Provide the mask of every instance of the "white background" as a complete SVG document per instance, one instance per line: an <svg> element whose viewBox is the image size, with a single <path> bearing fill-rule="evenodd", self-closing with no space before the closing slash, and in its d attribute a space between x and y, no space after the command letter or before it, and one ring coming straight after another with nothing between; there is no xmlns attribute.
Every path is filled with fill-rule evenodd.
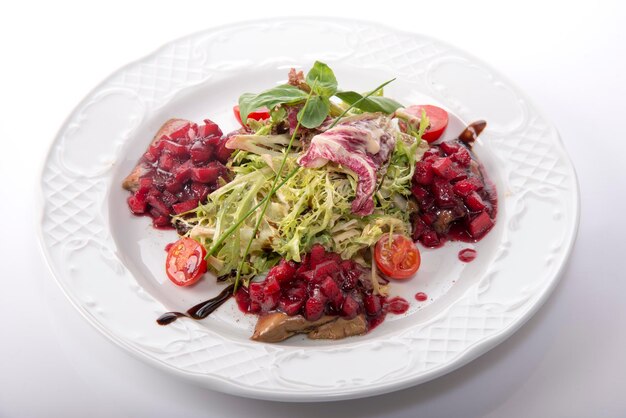
<svg viewBox="0 0 626 418"><path fill-rule="evenodd" d="M626 8L616 2L460 2L432 1L426 2L254 1L212 2L134 1L13 3L0 5L0 284L0 417L280 417L284 416L311 417L626 417L626 275L624 271L626 220L626 105ZM544 307L513 337L463 368L427 384L387 395L362 400L316 404L285 404L236 398L194 387L138 361L91 328L63 296L46 267L35 234L39 170L48 146L67 115L89 90L121 65L146 55L164 43L187 34L225 23L274 16L302 15L355 17L434 36L471 52L499 70L524 90L559 130L578 173L582 198L582 216L577 244L563 279Z"/></svg>

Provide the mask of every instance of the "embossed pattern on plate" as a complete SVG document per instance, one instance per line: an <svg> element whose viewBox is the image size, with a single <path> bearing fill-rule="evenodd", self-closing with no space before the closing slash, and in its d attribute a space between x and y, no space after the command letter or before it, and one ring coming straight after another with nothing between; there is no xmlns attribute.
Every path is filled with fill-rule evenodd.
<svg viewBox="0 0 626 418"><path fill-rule="evenodd" d="M244 396L291 401L346 399L388 392L432 379L473 359L510 335L541 305L555 284L572 247L578 223L578 190L575 175L556 131L515 86L484 64L465 53L426 36L400 32L368 23L329 19L278 19L270 21L245 23L203 32L172 42L152 54L119 70L92 92L69 117L51 147L42 175L43 205L41 223L42 245L55 277L72 303L96 328L140 358L213 389ZM179 321L167 327L156 327L153 320L175 302L167 298L167 283L158 283L148 266L158 252L150 242L166 242L168 237L150 230L144 218L130 219L117 183L121 175L139 156L147 138L172 111L193 108L194 92L215 92L216 104L227 88L230 102L236 100L237 88L261 89L268 85L250 80L249 74L263 74L278 83L291 65L309 66L314 59L324 60L344 75L365 79L375 75L372 85L387 75L398 76L397 87L390 86L390 95L408 104L428 97L466 121L485 117L490 124L476 149L499 186L500 210L496 228L478 251L485 255L482 266L451 272L460 276L441 287L446 290L422 310L414 306L406 317L390 320L370 335L337 343L312 343L302 340L274 346L247 341L250 321L239 317L233 327L225 318L236 311L232 310L205 322ZM441 254L425 251L432 264L425 266L426 271L441 271ZM269 55L263 46L279 41L284 42L284 55ZM127 224L146 234L148 243L135 243ZM134 245L141 257L130 259L125 245ZM213 108L187 111L192 117L204 111L211 115ZM208 282L200 291L214 290ZM397 292L410 290L403 283ZM445 256L459 250L453 246Z"/></svg>

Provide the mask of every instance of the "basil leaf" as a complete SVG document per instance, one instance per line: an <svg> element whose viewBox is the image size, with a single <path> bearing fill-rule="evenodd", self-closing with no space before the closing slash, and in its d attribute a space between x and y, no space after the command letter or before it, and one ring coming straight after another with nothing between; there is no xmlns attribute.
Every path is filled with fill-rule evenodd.
<svg viewBox="0 0 626 418"><path fill-rule="evenodd" d="M380 111L387 114L391 114L395 112L399 108L403 107L402 104L392 99L385 97L372 96L367 99L377 104L381 110Z"/></svg>
<svg viewBox="0 0 626 418"><path fill-rule="evenodd" d="M312 96L304 108L299 111L297 117L301 124L303 126L310 129L318 127L325 120L329 113L330 109L330 104L327 98L319 96Z"/></svg>
<svg viewBox="0 0 626 418"><path fill-rule="evenodd" d="M273 123L277 123L283 120L286 116L286 110L284 107L280 107L275 109L270 110L270 116Z"/></svg>
<svg viewBox="0 0 626 418"><path fill-rule="evenodd" d="M246 123L249 114L253 111L265 107L271 110L278 105L283 104L294 104L306 100L308 94L294 86L288 85L280 85L258 94L246 93L242 94L239 99L239 104L241 120Z"/></svg>
<svg viewBox="0 0 626 418"><path fill-rule="evenodd" d="M318 61L317 60L307 74L306 78L307 84L313 88L314 92L320 95L320 96L329 97L333 96L337 91L338 84L334 73L327 64Z"/></svg>
<svg viewBox="0 0 626 418"><path fill-rule="evenodd" d="M354 105L358 109L368 112L381 112L387 114L391 114L397 109L403 106L398 102L392 99L380 96L372 96L365 98L359 93L353 91L337 92L335 95L343 101L350 105Z"/></svg>

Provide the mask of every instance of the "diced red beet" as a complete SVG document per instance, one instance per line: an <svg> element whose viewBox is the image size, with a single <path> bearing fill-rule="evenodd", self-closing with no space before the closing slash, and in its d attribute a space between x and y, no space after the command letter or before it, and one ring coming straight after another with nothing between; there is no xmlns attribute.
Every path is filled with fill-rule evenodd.
<svg viewBox="0 0 626 418"><path fill-rule="evenodd" d="M187 212L194 209L198 206L198 200L194 199L192 199L184 202L173 204L172 207L174 213L178 214L182 213Z"/></svg>
<svg viewBox="0 0 626 418"><path fill-rule="evenodd" d="M426 212L419 215L420 219L428 226L430 226L436 221L438 217L436 213L430 212Z"/></svg>
<svg viewBox="0 0 626 418"><path fill-rule="evenodd" d="M161 198L162 202L169 207L170 207L175 203L178 201L177 197L171 193L166 190L162 192Z"/></svg>
<svg viewBox="0 0 626 418"><path fill-rule="evenodd" d="M427 225L425 223L419 216L415 216L413 220L413 225L412 237L414 241L417 241L423 233L429 229Z"/></svg>
<svg viewBox="0 0 626 418"><path fill-rule="evenodd" d="M219 170L215 167L197 167L191 169L191 179L198 182L207 183L211 183L218 179L219 174Z"/></svg>
<svg viewBox="0 0 626 418"><path fill-rule="evenodd" d="M316 244L312 246L310 253L309 260L308 259L309 268L314 269L324 258L326 253L324 248L321 244Z"/></svg>
<svg viewBox="0 0 626 418"><path fill-rule="evenodd" d="M438 236L436 232L432 230L430 230L423 233L420 238L420 242L427 247L436 247L440 245L440 241Z"/></svg>
<svg viewBox="0 0 626 418"><path fill-rule="evenodd" d="M468 172L464 169L460 167L457 165L455 165L451 174L450 182L451 184L455 184L457 182L468 178Z"/></svg>
<svg viewBox="0 0 626 418"><path fill-rule="evenodd" d="M136 195L131 195L128 199L128 204L131 210L134 214L141 214L145 213L147 207L147 203L145 199L138 199Z"/></svg>
<svg viewBox="0 0 626 418"><path fill-rule="evenodd" d="M217 158L221 163L226 164L228 160L232 154L234 150L229 149L225 147L226 142L226 138L221 138L218 144L217 151L216 149L216 154Z"/></svg>
<svg viewBox="0 0 626 418"><path fill-rule="evenodd" d="M175 131L170 133L169 136L171 139L175 140L179 139L184 136L187 136L189 130L191 126L191 123L187 123Z"/></svg>
<svg viewBox="0 0 626 418"><path fill-rule="evenodd" d="M158 212L159 215L164 216L168 216L170 212L170 210L168 206L164 203L157 197L153 195L148 195L147 199L146 200L149 205ZM169 223L169 218L168 221Z"/></svg>
<svg viewBox="0 0 626 418"><path fill-rule="evenodd" d="M273 294L278 293L282 290L281 289L279 282L277 281L275 277L270 277L268 276L264 281L264 286L263 290L265 294Z"/></svg>
<svg viewBox="0 0 626 418"><path fill-rule="evenodd" d="M472 220L470 221L469 225L468 230L471 236L476 239L481 237L488 231L493 227L494 223L493 221L486 212L482 212L482 213Z"/></svg>
<svg viewBox="0 0 626 418"><path fill-rule="evenodd" d="M251 283L249 286L249 293L252 309L253 303L257 303L259 307L262 312L268 312L275 308L278 302L280 296L280 292L268 293L266 292L264 283Z"/></svg>
<svg viewBox="0 0 626 418"><path fill-rule="evenodd" d="M214 152L213 150L213 146L200 140L197 141L191 146L190 151L191 160L196 164L200 164L208 162L212 157Z"/></svg>
<svg viewBox="0 0 626 418"><path fill-rule="evenodd" d="M189 144L193 143L197 136L198 130L198 126L196 123L192 123L191 127L190 128L187 133L187 139L186 143Z"/></svg>
<svg viewBox="0 0 626 418"><path fill-rule="evenodd" d="M226 175L228 171L224 165L218 162L214 161L203 167L196 167L191 169L191 176L192 180L197 181L204 183L212 183L216 181L218 177Z"/></svg>
<svg viewBox="0 0 626 418"><path fill-rule="evenodd" d="M174 176L176 180L182 184L183 183L187 181L191 178L191 170L194 166L191 160L187 160L178 167L174 173Z"/></svg>
<svg viewBox="0 0 626 418"><path fill-rule="evenodd" d="M157 154L152 151L154 150L149 149L143 154L143 158L149 162L152 163L156 162L159 159L160 153Z"/></svg>
<svg viewBox="0 0 626 418"><path fill-rule="evenodd" d="M204 201L204 200L210 191L209 187L205 184L200 182L193 182L190 186L192 192L194 197L198 199L200 201Z"/></svg>
<svg viewBox="0 0 626 418"><path fill-rule="evenodd" d="M446 208L455 206L457 198L454 193L452 185L446 181L439 179L434 182L432 189L433 194L435 198L437 205L441 208Z"/></svg>
<svg viewBox="0 0 626 418"><path fill-rule="evenodd" d="M166 190L171 193L176 194L180 192L183 188L183 183L179 182L174 176L169 178L168 178L165 183L165 190Z"/></svg>
<svg viewBox="0 0 626 418"><path fill-rule="evenodd" d="M284 292L286 296L290 298L291 299L304 301L304 300L307 296L307 288L305 283L301 283L301 285L297 285L289 288Z"/></svg>
<svg viewBox="0 0 626 418"><path fill-rule="evenodd" d="M377 315L381 312L382 308L381 300L378 296L370 294L371 295L367 295L363 298L364 306L365 310L368 315L373 316Z"/></svg>
<svg viewBox="0 0 626 418"><path fill-rule="evenodd" d="M318 297L310 297L305 304L304 311L304 315L307 320L312 321L318 320L323 315L325 307L324 306L324 302Z"/></svg>
<svg viewBox="0 0 626 418"><path fill-rule="evenodd" d="M150 189L152 187L153 181L152 177L143 177L139 179L139 186L138 191L144 192L147 193Z"/></svg>
<svg viewBox="0 0 626 418"><path fill-rule="evenodd" d="M340 264L340 269L345 273L349 271L353 270L357 268L357 264L352 260L343 260Z"/></svg>
<svg viewBox="0 0 626 418"><path fill-rule="evenodd" d="M261 308L263 312L268 312L276 308L278 301L280 298L280 293L277 293L273 294L268 294L266 295L264 303L261 304Z"/></svg>
<svg viewBox="0 0 626 418"><path fill-rule="evenodd" d="M285 297L281 297L278 304L278 309L290 316L295 315L299 313L304 303L304 300L295 300Z"/></svg>
<svg viewBox="0 0 626 418"><path fill-rule="evenodd" d="M248 311L252 313L260 313L261 311L261 305L257 302L250 299Z"/></svg>
<svg viewBox="0 0 626 418"><path fill-rule="evenodd" d="M474 177L462 180L454 184L453 189L458 196L465 197L474 191L479 190L479 185L475 183L477 183L476 179Z"/></svg>
<svg viewBox="0 0 626 418"><path fill-rule="evenodd" d="M160 197L161 195L161 191L154 187L153 187L149 189L146 195L147 196L153 196Z"/></svg>
<svg viewBox="0 0 626 418"><path fill-rule="evenodd" d="M164 141L164 150L166 150L172 154L172 155L180 158L185 157L189 155L189 152L186 146L175 142L169 141Z"/></svg>
<svg viewBox="0 0 626 418"><path fill-rule="evenodd" d="M355 288L362 273L355 269L343 273L340 277L341 277L341 288L345 291L349 291Z"/></svg>
<svg viewBox="0 0 626 418"><path fill-rule="evenodd" d="M418 184L425 185L430 185L434 179L434 175L432 167L432 164L425 161L418 161L416 165L413 178L413 182Z"/></svg>
<svg viewBox="0 0 626 418"><path fill-rule="evenodd" d="M297 277L306 281L309 282L314 280L315 272L315 270L304 269L303 271L297 271L296 277Z"/></svg>
<svg viewBox="0 0 626 418"><path fill-rule="evenodd" d="M342 315L349 319L354 318L359 313L360 307L359 303L350 295L345 297L341 310Z"/></svg>
<svg viewBox="0 0 626 418"><path fill-rule="evenodd" d="M450 157L446 157L436 160L432 165L432 169L435 174L439 176L448 180L454 178L457 172L456 170Z"/></svg>
<svg viewBox="0 0 626 418"><path fill-rule="evenodd" d="M443 151L448 155L454 154L455 153L459 150L460 146L460 145L452 141L441 142L443 143L439 144L440 149Z"/></svg>
<svg viewBox="0 0 626 418"><path fill-rule="evenodd" d="M314 280L322 280L327 276L332 274L339 270L339 266L337 262L333 260L328 260L320 263L315 267L315 271L313 277Z"/></svg>
<svg viewBox="0 0 626 418"><path fill-rule="evenodd" d="M221 130L217 124L212 121L208 119L204 119L205 125L199 126L198 131L198 136L205 137L210 136L214 136L221 137L223 134Z"/></svg>
<svg viewBox="0 0 626 418"><path fill-rule="evenodd" d="M433 146L426 150L423 156L423 160L426 160L430 158L439 156L442 154L440 148L436 146Z"/></svg>
<svg viewBox="0 0 626 418"><path fill-rule="evenodd" d="M462 166L463 167L468 167L470 164L471 160L471 156L469 152L465 147L461 146L458 151L454 154L451 156L452 160L456 162Z"/></svg>
<svg viewBox="0 0 626 418"><path fill-rule="evenodd" d="M472 211L476 212L485 210L487 207L482 199L478 193L474 191L469 194L465 199L465 203L468 208Z"/></svg>
<svg viewBox="0 0 626 418"><path fill-rule="evenodd" d="M330 276L329 276L321 282L320 287L321 292L332 302L336 305L339 300L341 296L341 291L335 280Z"/></svg>
<svg viewBox="0 0 626 418"><path fill-rule="evenodd" d="M419 203L420 203L430 196L430 192L424 187L417 185L413 185L411 190L413 195Z"/></svg>
<svg viewBox="0 0 626 418"><path fill-rule="evenodd" d="M235 299L238 306L241 311L245 312L249 312L250 308L250 300L248 292L246 288L242 286L241 287L240 286L235 294Z"/></svg>
<svg viewBox="0 0 626 418"><path fill-rule="evenodd" d="M153 176L153 186L152 188L162 192L164 190L166 182L171 178L170 174L161 170L157 170L155 174Z"/></svg>
<svg viewBox="0 0 626 418"><path fill-rule="evenodd" d="M295 278L296 268L295 264L291 261L286 261L285 259L281 259L280 263L270 269L267 276L270 277L274 277L281 285L289 282Z"/></svg>
<svg viewBox="0 0 626 418"><path fill-rule="evenodd" d="M159 140L149 146L147 151L144 154L144 158L148 161L153 163L157 161L161 154L164 144L165 140Z"/></svg>

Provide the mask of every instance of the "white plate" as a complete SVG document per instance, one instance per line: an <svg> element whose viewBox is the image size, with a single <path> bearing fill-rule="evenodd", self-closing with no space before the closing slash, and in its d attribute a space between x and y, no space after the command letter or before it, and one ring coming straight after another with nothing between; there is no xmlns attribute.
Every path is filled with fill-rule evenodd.
<svg viewBox="0 0 626 418"><path fill-rule="evenodd" d="M279 19L270 21L244 23L195 34L166 45L153 54L119 70L91 92L64 124L51 148L42 174L43 202L41 230L42 245L56 279L73 304L102 333L143 360L212 389L243 396L288 401L312 401L354 398L387 392L423 382L450 371L480 355L508 337L534 313L552 290L571 250L578 224L579 204L576 177L555 130L517 88L486 65L463 52L425 36L401 32L367 23L329 19ZM236 126L230 109L242 92L260 90L284 80L291 65L307 69L316 58L331 64L343 89L366 90L394 76L398 79L386 88L386 94L404 103L433 103L445 107L465 122L485 118L489 124L475 148L498 188L499 210L496 227L484 240L474 245L450 243L440 250L423 250L423 265L415 280L393 284L394 292L411 301L408 314L390 317L368 335L334 342L320 342L298 337L276 346L249 341L254 319L238 312L231 300L205 321L180 320L166 327L156 326L155 319L166 310L182 310L216 293L219 286L210 279L191 289L176 288L164 277L164 244L175 240L175 233L152 230L149 219L130 215L120 181L131 169L160 125L171 116L199 121L207 117L217 121L225 132ZM459 249L476 247L479 258L467 265L456 259ZM427 292L429 300L420 304L412 296L419 291ZM448 128L448 137L460 131L460 123Z"/></svg>

